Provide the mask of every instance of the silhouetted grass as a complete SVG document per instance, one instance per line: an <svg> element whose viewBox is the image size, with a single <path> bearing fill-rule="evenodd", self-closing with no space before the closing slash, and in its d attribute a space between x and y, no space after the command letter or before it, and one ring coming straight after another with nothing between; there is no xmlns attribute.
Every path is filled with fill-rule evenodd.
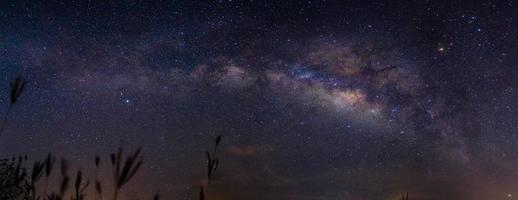
<svg viewBox="0 0 518 200"><path fill-rule="evenodd" d="M48 154L48 155L44 163L45 163L45 177L44 192L44 196L48 196L47 195L48 179L51 174L52 171L55 163L55 158L50 154Z"/></svg>
<svg viewBox="0 0 518 200"><path fill-rule="evenodd" d="M218 147L221 141L222 137L223 136L219 135L216 138L213 151L211 154L209 151L206 151L207 163L207 188L214 176L219 164L219 160L217 154ZM204 200L206 195L205 192L204 185L200 186L199 198L200 200Z"/></svg>
<svg viewBox="0 0 518 200"><path fill-rule="evenodd" d="M77 173L75 182L74 186L75 190L75 197L71 199L74 200L82 200L84 199L86 195L84 193L85 189L88 187L89 183L89 182L87 179L84 183L83 181L82 172L80 169Z"/></svg>
<svg viewBox="0 0 518 200"><path fill-rule="evenodd" d="M10 102L4 115L2 120L2 124L0 126L0 136L1 136L5 127L7 120L12 108L18 100L24 89L26 82L21 76L18 76L17 78L10 82Z"/></svg>
<svg viewBox="0 0 518 200"><path fill-rule="evenodd" d="M118 152L116 154L114 153L110 154L113 170L114 186L115 184L114 191L114 200L117 200L119 192L122 188L136 173L140 168L143 162L142 158L140 156L141 148L137 149L132 155L128 156L124 159L123 153L123 149L119 148Z"/></svg>
<svg viewBox="0 0 518 200"><path fill-rule="evenodd" d="M53 191L49 193L48 188L49 180L53 173L56 159L52 154L48 154L46 158L42 161L34 161L30 169L26 168L27 159L27 155L9 159L0 159L0 200L62 200L66 199L75 200L83 200L87 197L85 192L90 185L90 181L84 178L81 170L77 170L73 187L73 192L67 196L67 192L70 184L70 178L68 174L68 163L66 159L62 158L60 164L60 174L61 180L59 184L59 191ZM143 163L140 148L128 156L124 156L122 147L119 147L117 152L110 155L113 173L113 200L118 200L118 196L123 187L131 180L140 169ZM10 82L10 102L3 117L2 124L0 124L0 136L3 131L12 108L18 100L24 89L26 81L20 76ZM207 176L208 184L212 180L219 165L219 160L217 152L222 136L217 136L215 142L214 147L212 152L206 151L207 161ZM98 172L101 166L101 157L95 156L95 171L94 186L95 194L94 199L103 199L103 185L98 178ZM203 184L200 188L199 200L204 200L206 195ZM43 176L45 176L42 190L38 188L39 182ZM159 200L161 196L157 193L151 198L154 200Z"/></svg>
<svg viewBox="0 0 518 200"><path fill-rule="evenodd" d="M19 158L5 159L0 160L0 199L14 199L24 194L28 190L27 186L28 184L25 179L27 172L23 166L23 162L26 162L26 159L22 157L17 157Z"/></svg>
<svg viewBox="0 0 518 200"><path fill-rule="evenodd" d="M97 156L95 158L95 170L94 174L95 178L95 193L94 200L97 200L97 197L100 197L101 199L102 200L102 187L101 183L98 179L98 174L100 162L100 158L101 157Z"/></svg>
<svg viewBox="0 0 518 200"><path fill-rule="evenodd" d="M403 193L401 193L401 200L409 200L409 194L410 193L406 192L406 196L405 197Z"/></svg>
<svg viewBox="0 0 518 200"><path fill-rule="evenodd" d="M49 180L53 175L56 158L52 154L48 154L46 158L42 161L34 161L29 170L24 166L27 161L27 156L8 159L0 160L0 200L7 199L34 200L62 200L66 199L75 200L85 200L87 187L91 186L90 181L83 176L82 170L76 171L73 189L70 193L67 192L71 181L68 173L69 169L69 165L66 159L61 159L60 166L59 175L61 179L58 191L47 191ZM113 173L113 200L117 200L120 191L135 175L139 170L143 164L140 148L131 154L125 156L122 148L118 148L118 152L110 154ZM200 191L199 196L200 200L205 200L206 196L206 188L214 177L215 173L218 168L219 159L217 153L219 145L221 141L221 136L217 136L212 152L206 152L207 158L207 185L200 186ZM97 178L97 172L101 167L101 157L95 156L95 180L93 185L95 192L95 199L99 198L103 200L103 185L108 185L102 183ZM155 200L161 199L158 193L151 198ZM43 184L39 184L43 177L45 181ZM43 188L38 188L38 186L43 186Z"/></svg>
<svg viewBox="0 0 518 200"><path fill-rule="evenodd" d="M68 164L67 160L63 158L60 163L60 170L62 179L61 180L59 194L58 199L62 199L67 191L70 179L68 175Z"/></svg>
<svg viewBox="0 0 518 200"><path fill-rule="evenodd" d="M86 196L86 191L89 186L90 181L83 176L82 169L76 172L72 193L67 196L70 180L68 173L68 162L64 159L61 160L60 169L61 182L60 183L59 191L47 193L48 179L52 176L55 159L50 153L44 161L34 161L31 168L29 170L22 166L27 159L22 157L0 160L0 200L9 199L34 200L62 200L66 199L75 200L85 200ZM122 148L119 148L118 152L110 155L113 164L114 180L114 200L118 199L118 194L122 187L130 181L139 170L143 163L142 159L140 155L141 149L137 149L134 153L128 156L124 156L122 152ZM96 179L94 186L97 194L102 200L102 186L100 181ZM99 169L100 158L96 157L95 167ZM45 177L45 183L39 184L43 177ZM157 193L152 199L160 199ZM43 186L43 188L38 188L38 186Z"/></svg>
<svg viewBox="0 0 518 200"><path fill-rule="evenodd" d="M36 196L36 184L40 179L42 177L44 168L44 164L38 161L35 161L33 164L32 171L30 179L30 187L31 199L34 200L38 199Z"/></svg>

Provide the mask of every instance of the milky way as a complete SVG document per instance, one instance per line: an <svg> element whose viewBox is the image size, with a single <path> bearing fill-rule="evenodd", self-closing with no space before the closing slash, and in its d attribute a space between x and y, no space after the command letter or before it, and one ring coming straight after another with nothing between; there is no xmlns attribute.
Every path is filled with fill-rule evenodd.
<svg viewBox="0 0 518 200"><path fill-rule="evenodd" d="M8 81L20 74L28 80L27 91L14 109L0 143L3 157L26 153L36 160L49 152L68 158L75 169L92 167L95 154L107 155L122 144L129 149L143 146L146 166L122 195L146 199L159 190L166 198L193 199L205 174L204 151L216 135L223 135L221 167L209 194L215 199L397 199L402 192L409 192L412 199L511 199L518 196L516 118L518 38L516 1L451 2L447 1L372 2L310 1L277 2L249 1L189 1L155 2L131 1L115 3L88 1L64 3L55 1L41 2L1 2L0 56L3 79L2 94L7 94Z"/></svg>

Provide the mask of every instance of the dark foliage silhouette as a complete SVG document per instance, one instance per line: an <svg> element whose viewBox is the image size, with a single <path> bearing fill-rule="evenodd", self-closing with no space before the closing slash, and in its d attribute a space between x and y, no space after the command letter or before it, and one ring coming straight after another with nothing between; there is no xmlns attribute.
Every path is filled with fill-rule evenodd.
<svg viewBox="0 0 518 200"><path fill-rule="evenodd" d="M23 165L26 161L26 157L17 157L19 158L5 159L0 160L0 199L14 199L24 194L28 191L27 187L29 184L25 178L27 173Z"/></svg>
<svg viewBox="0 0 518 200"><path fill-rule="evenodd" d="M68 173L69 169L69 165L67 160L62 158L60 164L60 179L58 191L48 191L49 187L49 180L53 175L56 157L49 153L45 159L41 161L34 161L30 168L26 166L28 161L27 156L14 157L10 159L0 159L0 200L63 200L67 199L74 200L86 200L86 190L90 185L90 181L84 177L81 170L77 170L72 190L68 193L71 179ZM123 187L130 181L141 168L143 161L140 147L132 154L125 156L122 147L119 147L117 152L110 154L110 158L113 172L113 200L118 200L119 193ZM18 100L25 86L25 81L22 77L18 77L10 83L10 102L6 112L0 125L0 136L2 133L12 108ZM222 138L221 136L217 136L212 153L206 150L207 162L207 186L213 178L219 165L219 159L217 155L217 150ZM103 199L103 184L98 178L98 172L101 167L101 157L95 156L94 182L93 186L95 192L94 199ZM206 195L203 184L200 188L200 199L204 200ZM151 198L154 200L159 200L161 196L157 193ZM39 184L43 177L44 183Z"/></svg>
<svg viewBox="0 0 518 200"><path fill-rule="evenodd" d="M10 103L9 103L6 111L3 117L2 122L0 125L0 136L1 136L3 132L10 113L12 108L18 100L22 93L25 87L26 82L24 78L20 76L10 82Z"/></svg>
<svg viewBox="0 0 518 200"><path fill-rule="evenodd" d="M213 178L219 164L219 159L217 155L217 153L218 147L221 141L222 137L223 136L219 135L216 138L214 146L213 152L206 151L207 163L207 187L206 185L207 188ZM201 187L200 185L199 199L201 200L205 200L206 194L205 195L206 189L205 191L203 184Z"/></svg>
<svg viewBox="0 0 518 200"><path fill-rule="evenodd" d="M119 192L126 183L128 183L140 168L143 162L142 158L140 157L141 149L137 149L133 154L128 156L124 159L123 153L123 149L119 148L117 153L112 153L110 157L111 157L111 161L113 169L114 187L114 200L117 200Z"/></svg>
<svg viewBox="0 0 518 200"><path fill-rule="evenodd" d="M401 196L401 200L409 200L409 194L410 193L406 192L406 197L402 192Z"/></svg>

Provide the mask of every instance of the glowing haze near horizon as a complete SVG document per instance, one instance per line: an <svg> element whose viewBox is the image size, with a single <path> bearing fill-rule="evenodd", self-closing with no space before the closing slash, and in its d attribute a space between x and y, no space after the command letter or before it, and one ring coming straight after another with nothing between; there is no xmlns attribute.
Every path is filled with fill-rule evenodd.
<svg viewBox="0 0 518 200"><path fill-rule="evenodd" d="M21 73L28 81L27 89L14 109L0 143L2 157L27 153L33 159L43 158L48 152L68 158L75 169L92 169L94 155L103 155L102 164L108 169L107 155L122 144L129 150L144 147L145 167L123 192L128 197L148 199L158 190L166 198L193 199L205 174L205 150L216 135L223 135L220 170L210 190L211 199L274 199L278 200L397 199L401 192L409 192L411 199L513 199L518 197L518 151L517 146L518 78L518 1L368 1L221 1L163 1L152 3L141 1L112 2L80 1L64 3L57 1L4 1L0 3L0 67L3 83L0 89L2 94L7 94L8 81Z"/></svg>

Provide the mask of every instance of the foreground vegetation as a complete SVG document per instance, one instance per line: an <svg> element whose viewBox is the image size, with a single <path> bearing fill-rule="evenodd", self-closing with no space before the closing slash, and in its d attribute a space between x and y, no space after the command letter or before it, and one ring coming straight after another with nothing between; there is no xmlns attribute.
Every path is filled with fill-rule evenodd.
<svg viewBox="0 0 518 200"><path fill-rule="evenodd" d="M110 183L105 183L97 178L97 173L102 166L100 157L96 156L94 160L95 171L95 175L92 181L84 177L81 170L76 171L75 174L69 174L69 165L67 160L63 158L60 160L58 177L60 180L58 191L47 191L49 184L48 180L55 174L56 158L50 154L42 161L35 161L28 168L29 162L27 156L14 157L10 159L0 159L0 200L61 200L65 199L76 200L86 200L86 192L89 187L94 187L95 191L93 199L109 199L118 200L120 192L123 188L137 173L143 164L140 148L130 154L125 155L123 149L119 148L117 152L109 154L113 178L112 186L113 185L112 198L107 198L104 189ZM213 152L206 151L207 161L207 170L208 184L200 186L199 199L204 200L206 196L205 192L219 165L219 160L217 156L217 149L221 140L221 136L217 136ZM159 194L155 194L152 200L159 200Z"/></svg>
<svg viewBox="0 0 518 200"><path fill-rule="evenodd" d="M111 153L109 157L111 164L113 178L112 185L113 185L112 198L106 198L104 187L108 184L98 179L97 173L102 166L100 157L96 156L94 160L95 171L95 176L92 181L84 177L81 170L76 171L73 175L69 174L69 165L67 160L62 158L59 165L60 171L59 175L55 175L56 157L50 154L43 160L29 163L27 155L9 158L10 159L0 159L0 200L61 200L65 199L76 200L82 200L86 199L86 195L85 191L90 187L94 187L95 193L93 199L109 199L118 200L120 192L123 188L137 173L141 168L143 164L143 160L140 148L128 155L125 155L122 146L115 153ZM10 82L9 104L0 124L0 138L2 134L9 117L12 108L16 104L24 89L26 82L21 76ZM222 137L217 135L214 147L212 152L206 151L207 161L207 173L208 183L200 186L199 199L204 200L206 196L206 190L219 165L219 159L217 155L217 150ZM48 191L50 176L56 176L60 179L58 191ZM155 194L152 198L154 200L159 200L159 194Z"/></svg>

